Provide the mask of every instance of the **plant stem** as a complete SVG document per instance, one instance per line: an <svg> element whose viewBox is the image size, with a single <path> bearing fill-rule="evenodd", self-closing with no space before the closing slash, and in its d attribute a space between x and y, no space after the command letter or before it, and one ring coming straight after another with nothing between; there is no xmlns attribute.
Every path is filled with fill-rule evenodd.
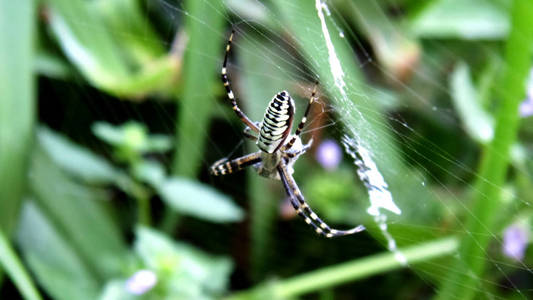
<svg viewBox="0 0 533 300"><path fill-rule="evenodd" d="M169 235L173 234L176 227L178 226L180 218L180 214L179 214L168 207L166 207L165 211L159 226L160 230L161 230Z"/></svg>
<svg viewBox="0 0 533 300"><path fill-rule="evenodd" d="M501 101L497 119L494 138L484 151L478 178L474 192L474 205L464 230L467 234L462 239L460 247L460 258L444 280L439 293L437 299L470 299L474 297L476 290L482 290L481 280L485 266L488 244L493 234L495 218L503 204L500 200L501 196L501 188L505 181L506 173L509 161L510 148L515 141L519 122L518 106L525 96L525 84L531 63L531 53L533 42L533 3L529 0L515 0L512 9L512 27L505 49L506 67L500 89L501 93Z"/></svg>
<svg viewBox="0 0 533 300"><path fill-rule="evenodd" d="M22 196L25 191L29 155L32 148L33 134L35 119L35 80L33 70L34 56L35 52L34 48L37 1L20 1L0 0L0 27L3 31L0 35L0 177L0 227L8 236L12 230L17 219Z"/></svg>
<svg viewBox="0 0 533 300"><path fill-rule="evenodd" d="M281 281L269 287L275 299L280 299L289 298L331 287L341 284L404 267L395 257L395 253L389 252L383 253L329 267L314 271ZM449 237L406 248L400 250L407 260L409 264L414 264L436 258L451 254L457 251L458 243L456 237ZM236 294L228 299L241 299L252 298L256 292L260 292L261 289L253 289L250 291Z"/></svg>
<svg viewBox="0 0 533 300"><path fill-rule="evenodd" d="M152 215L150 203L151 194L148 189L147 189L141 184L143 183L133 180L130 188L133 195L137 203L137 222L145 226L150 227L151 225L151 215ZM134 172L132 171L134 167L130 167L130 173L131 178L135 178ZM130 165L132 166L137 162L131 162Z"/></svg>
<svg viewBox="0 0 533 300"><path fill-rule="evenodd" d="M13 282L25 299L36 300L42 299L38 291L34 285L30 277L24 268L18 257L10 245L9 242L3 232L0 229L0 264L5 270Z"/></svg>
<svg viewBox="0 0 533 300"><path fill-rule="evenodd" d="M139 197L138 199L137 197L138 207L138 217L139 223L145 226L149 227L151 224L151 218L150 199L147 197Z"/></svg>

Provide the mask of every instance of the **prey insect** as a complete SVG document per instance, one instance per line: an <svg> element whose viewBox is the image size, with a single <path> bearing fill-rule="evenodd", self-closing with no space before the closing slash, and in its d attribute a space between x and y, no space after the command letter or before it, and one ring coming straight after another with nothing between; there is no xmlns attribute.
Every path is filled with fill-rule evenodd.
<svg viewBox="0 0 533 300"><path fill-rule="evenodd" d="M296 129L294 134L290 134L294 120L295 108L293 100L287 91L282 91L276 94L267 106L262 122L253 122L241 110L238 105L227 74L227 63L234 32L233 30L227 42L221 73L222 81L233 109L242 122L246 125L244 136L255 141L259 151L231 160L224 158L214 163L210 168L210 173L216 176L230 174L250 166L254 167L260 176L281 180L292 205L299 216L319 234L328 238L353 234L365 230L364 226L360 225L348 230L333 229L318 217L309 206L292 175L294 172L293 165L300 155L304 154L312 146L312 139L306 144L302 143L300 136L305 125L312 104L317 100L316 93L316 83L303 116Z"/></svg>

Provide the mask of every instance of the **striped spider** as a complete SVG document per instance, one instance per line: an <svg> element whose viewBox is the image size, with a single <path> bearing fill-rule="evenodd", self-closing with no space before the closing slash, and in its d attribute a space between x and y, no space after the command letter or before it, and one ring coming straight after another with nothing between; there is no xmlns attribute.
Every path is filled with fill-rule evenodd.
<svg viewBox="0 0 533 300"><path fill-rule="evenodd" d="M316 233L328 238L353 234L364 230L364 226L360 225L348 230L339 230L331 228L314 213L307 203L292 175L294 162L311 147L312 139L305 145L301 141L300 137L312 104L316 99L316 83L304 114L294 134L290 134L293 122L295 107L293 100L287 91L278 92L268 105L262 123L254 123L242 112L238 106L227 75L227 62L234 31L232 31L227 43L221 74L223 82L233 109L237 115L246 126L244 133L245 137L254 140L260 150L256 152L231 160L224 158L214 163L210 168L210 173L216 176L230 174L252 165L261 176L274 179L281 180L292 205L298 214L308 224L313 227Z"/></svg>

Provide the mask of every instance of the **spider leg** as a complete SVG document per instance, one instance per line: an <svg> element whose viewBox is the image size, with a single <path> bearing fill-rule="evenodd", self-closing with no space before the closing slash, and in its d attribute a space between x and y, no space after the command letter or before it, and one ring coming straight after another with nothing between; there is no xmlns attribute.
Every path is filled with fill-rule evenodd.
<svg viewBox="0 0 533 300"><path fill-rule="evenodd" d="M243 133L246 138L248 138L253 141L257 141L258 137L254 135L252 130L248 126L246 127L245 128Z"/></svg>
<svg viewBox="0 0 533 300"><path fill-rule="evenodd" d="M365 228L363 224L348 230L341 230L333 229L330 227L315 214L306 202L303 195L291 174L287 171L286 164L282 159L278 167L279 174L287 193L291 199L291 203L297 212L299 216L303 218L306 223L312 226L317 234L324 236L328 238L353 234L363 231Z"/></svg>
<svg viewBox="0 0 533 300"><path fill-rule="evenodd" d="M293 158L304 153L311 147L313 142L313 138L311 138L308 143L303 146L300 150L296 151L292 150L288 150L284 152L289 158Z"/></svg>
<svg viewBox="0 0 533 300"><path fill-rule="evenodd" d="M306 123L308 114L309 114L312 103L317 99L316 96L316 92L318 84L318 82L316 82L311 95L310 99L303 116L296 130L294 135L288 143L284 146L284 150L289 150L294 144L296 140L296 139L301 133Z"/></svg>
<svg viewBox="0 0 533 300"><path fill-rule="evenodd" d="M224 175L230 174L243 169L246 167L253 165L261 161L261 152L259 151L254 153L253 153L231 160L226 159L228 158L223 158L215 162L210 168L210 173L215 176Z"/></svg>
<svg viewBox="0 0 533 300"><path fill-rule="evenodd" d="M227 63L228 57L231 47L233 36L235 32L233 29L228 41L226 47L224 59L223 64L221 71L221 77L222 81L227 93L228 98L231 102L233 109L237 115L241 120L244 123L255 132L259 133L259 128L242 112L238 106L227 75Z"/></svg>

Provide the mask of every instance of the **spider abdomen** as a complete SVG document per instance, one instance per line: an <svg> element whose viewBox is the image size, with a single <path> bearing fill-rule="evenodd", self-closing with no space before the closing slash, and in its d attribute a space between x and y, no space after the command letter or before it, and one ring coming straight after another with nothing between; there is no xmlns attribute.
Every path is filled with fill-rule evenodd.
<svg viewBox="0 0 533 300"><path fill-rule="evenodd" d="M294 113L294 103L288 92L282 91L275 96L270 102L266 110L260 129L260 133L256 143L261 150L267 153L272 153L278 150L288 136L291 129Z"/></svg>

